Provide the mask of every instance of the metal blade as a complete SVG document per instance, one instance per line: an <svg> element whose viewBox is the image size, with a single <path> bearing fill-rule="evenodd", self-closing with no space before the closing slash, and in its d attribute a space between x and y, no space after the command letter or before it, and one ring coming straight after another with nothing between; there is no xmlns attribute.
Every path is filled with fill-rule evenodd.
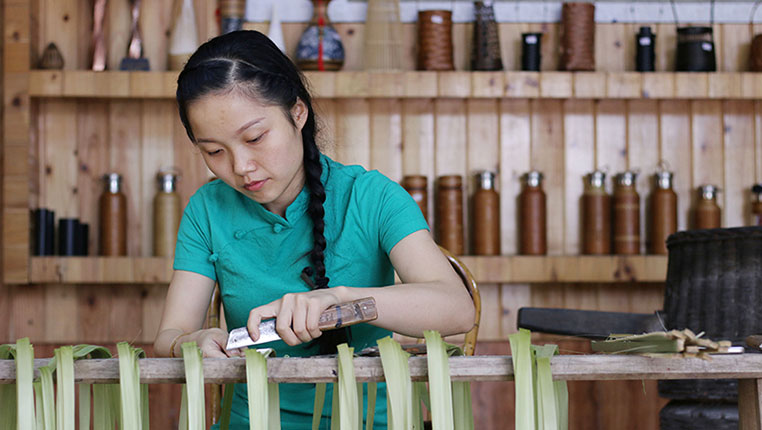
<svg viewBox="0 0 762 430"><path fill-rule="evenodd" d="M518 327L537 332L584 337L592 339L604 339L613 333L630 334L638 334L666 330L662 324L660 316L656 313L652 314L642 314L618 312L587 311L581 310L544 308L521 308L518 313Z"/></svg>
<svg viewBox="0 0 762 430"><path fill-rule="evenodd" d="M260 323L259 328L260 335L257 341L252 340L246 327L240 327L232 330L229 335L226 350L238 349L239 348L266 343L281 339L277 333L275 327L275 319L271 319Z"/></svg>

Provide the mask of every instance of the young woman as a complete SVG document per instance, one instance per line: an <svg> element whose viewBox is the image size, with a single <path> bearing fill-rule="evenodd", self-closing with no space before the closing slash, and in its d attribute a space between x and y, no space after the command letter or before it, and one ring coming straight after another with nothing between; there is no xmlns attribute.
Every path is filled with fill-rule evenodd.
<svg viewBox="0 0 762 430"><path fill-rule="evenodd" d="M304 80L294 65L267 37L255 31L240 31L217 37L199 47L178 77L177 98L180 116L190 139L218 179L201 187L188 202L179 230L173 274L155 347L158 356L178 356L183 342L196 341L205 357L224 357L239 353L224 350L228 333L220 329L201 329L215 284L219 283L228 328L247 326L252 339L258 337L257 327L262 319L274 318L282 340L260 346L274 348L278 356L306 356L335 352L336 344L347 341L358 351L393 332L420 337L425 329L435 329L446 335L467 332L473 324L473 304L464 286L430 236L426 222L412 198L397 184L375 171L369 172L358 166L344 166L321 154L316 144L316 118ZM370 296L376 298L378 320L346 329L321 333L318 327L319 314L331 305ZM280 389L282 429L310 429L314 396L314 384L283 384ZM236 386L232 420L233 428L249 428L245 385ZM380 388L375 428L385 428L386 414L385 389ZM403 283L394 285L395 269ZM324 412L330 415L330 392Z"/></svg>

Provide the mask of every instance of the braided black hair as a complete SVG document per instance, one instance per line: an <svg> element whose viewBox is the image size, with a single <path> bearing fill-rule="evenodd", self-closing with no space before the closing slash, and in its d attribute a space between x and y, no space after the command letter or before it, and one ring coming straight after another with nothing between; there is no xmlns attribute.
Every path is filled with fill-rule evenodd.
<svg viewBox="0 0 762 430"><path fill-rule="evenodd" d="M309 252L311 265L303 268L302 277L313 289L328 288L329 279L326 275L324 253L327 245L324 233L324 204L326 197L324 186L321 181L322 167L316 140L317 129L312 100L302 75L290 59L279 50L268 37L257 31L236 31L212 39L200 46L187 62L178 78L176 95L180 118L191 141L196 141L187 116L187 109L190 104L206 95L238 90L252 97L280 107L291 123L296 126L291 114L292 107L300 100L306 105L308 115L301 132L304 152L305 184L311 193L307 211L313 223L313 249ZM318 340L321 354L336 353L336 345L348 341L348 328L325 332Z"/></svg>

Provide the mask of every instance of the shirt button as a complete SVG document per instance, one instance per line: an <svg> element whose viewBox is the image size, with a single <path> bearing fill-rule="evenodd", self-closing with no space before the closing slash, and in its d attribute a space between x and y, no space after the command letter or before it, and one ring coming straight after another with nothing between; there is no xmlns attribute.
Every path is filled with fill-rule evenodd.
<svg viewBox="0 0 762 430"><path fill-rule="evenodd" d="M239 230L234 233L234 238L239 240L243 238L245 234L246 233L242 230Z"/></svg>
<svg viewBox="0 0 762 430"><path fill-rule="evenodd" d="M280 224L275 224L273 227L273 232L277 234L278 233L279 233L283 230L283 226Z"/></svg>

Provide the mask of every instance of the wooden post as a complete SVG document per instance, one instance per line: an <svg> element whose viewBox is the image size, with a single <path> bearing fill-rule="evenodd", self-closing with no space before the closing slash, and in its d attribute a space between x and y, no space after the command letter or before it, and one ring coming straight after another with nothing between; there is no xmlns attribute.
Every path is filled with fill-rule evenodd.
<svg viewBox="0 0 762 430"><path fill-rule="evenodd" d="M739 379L739 386L738 406L739 410L739 430L762 430L762 397L759 396L762 394L762 379Z"/></svg>

